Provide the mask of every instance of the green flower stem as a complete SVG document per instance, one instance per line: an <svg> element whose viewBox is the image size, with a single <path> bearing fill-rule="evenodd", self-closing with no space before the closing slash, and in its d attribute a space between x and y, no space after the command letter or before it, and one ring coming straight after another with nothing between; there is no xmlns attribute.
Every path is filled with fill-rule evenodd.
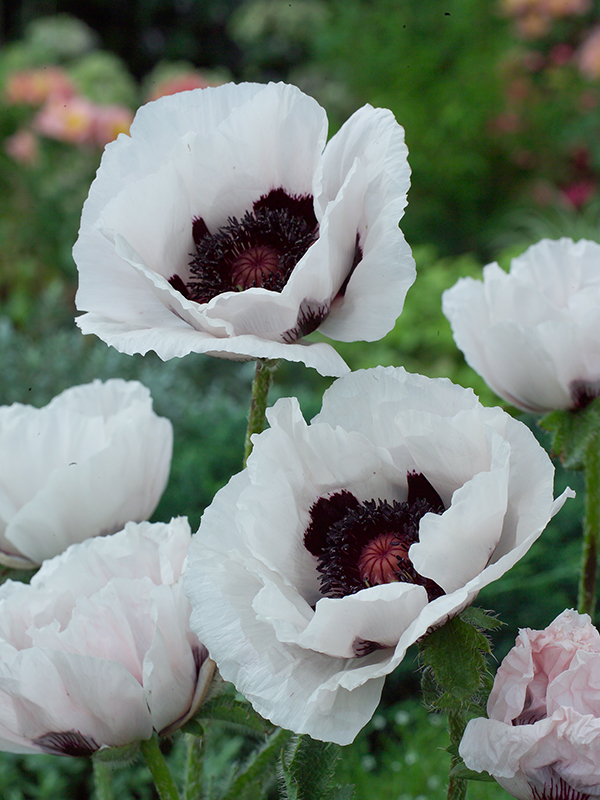
<svg viewBox="0 0 600 800"><path fill-rule="evenodd" d="M92 758L93 768L95 796L95 800L113 800L114 797L110 769L107 764L95 758Z"/></svg>
<svg viewBox="0 0 600 800"><path fill-rule="evenodd" d="M593 621L596 599L596 590L598 566L598 556L600 529L600 434L596 433L588 443L585 455L585 479L586 495L583 548L581 573L579 586L578 605L579 612L589 614Z"/></svg>
<svg viewBox="0 0 600 800"><path fill-rule="evenodd" d="M461 741L466 725L466 718L464 712L450 709L447 713L452 755L451 760L451 770L461 762L458 752L458 747ZM447 796L448 800L465 800L467 792L467 781L450 775Z"/></svg>
<svg viewBox="0 0 600 800"><path fill-rule="evenodd" d="M268 393L273 379L273 375L279 364L278 360L257 359L256 364L256 369L252 389L251 403L245 442L244 467L253 447L251 437L254 433L258 433L262 432L265 426L265 415L268 398Z"/></svg>
<svg viewBox="0 0 600 800"><path fill-rule="evenodd" d="M140 748L143 756L154 781L160 800L180 800L177 789L165 759L160 749L156 735L150 739L142 742Z"/></svg>
<svg viewBox="0 0 600 800"><path fill-rule="evenodd" d="M204 738L190 734L186 734L186 742L187 752L185 770L185 779L184 800L197 800L202 797L203 775Z"/></svg>

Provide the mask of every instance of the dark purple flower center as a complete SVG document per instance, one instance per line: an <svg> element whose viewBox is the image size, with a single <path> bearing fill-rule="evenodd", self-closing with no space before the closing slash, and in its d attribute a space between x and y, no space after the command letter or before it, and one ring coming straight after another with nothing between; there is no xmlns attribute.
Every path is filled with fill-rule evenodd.
<svg viewBox="0 0 600 800"><path fill-rule="evenodd" d="M360 502L350 491L342 490L328 497L319 498L310 510L311 521L304 535L304 545L318 560L322 596L340 598L371 586L400 581L424 586L431 601L445 592L433 581L420 575L415 569L408 555L409 547L419 540L419 522L427 512L441 514L445 509L441 499L430 483L422 474L407 474L408 496L404 503L376 499Z"/></svg>
<svg viewBox="0 0 600 800"><path fill-rule="evenodd" d="M224 292L245 290L254 287L261 287L272 291L281 292L298 262L318 237L318 224L314 211L312 195L291 196L281 187L261 197L241 219L229 217L227 223L214 233L210 233L202 217L193 220L193 233L195 252L189 265L191 276L187 284L173 276L170 284L195 302L204 303Z"/></svg>

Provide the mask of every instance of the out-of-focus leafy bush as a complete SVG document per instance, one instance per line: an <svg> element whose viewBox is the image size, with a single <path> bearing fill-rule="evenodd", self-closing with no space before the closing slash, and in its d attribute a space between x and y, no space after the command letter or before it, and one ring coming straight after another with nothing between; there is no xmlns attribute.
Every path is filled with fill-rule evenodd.
<svg viewBox="0 0 600 800"><path fill-rule="evenodd" d="M391 108L405 129L413 175L410 200L403 226L411 243L435 243L443 254L468 251L481 244L483 231L510 198L517 169L509 164L488 132L490 120L500 111L502 99L496 67L510 40L507 26L502 24L488 0L407 0L403 3L387 0L372 3L365 0L333 0L329 24L316 34L315 59L354 91L358 105L364 102Z"/></svg>

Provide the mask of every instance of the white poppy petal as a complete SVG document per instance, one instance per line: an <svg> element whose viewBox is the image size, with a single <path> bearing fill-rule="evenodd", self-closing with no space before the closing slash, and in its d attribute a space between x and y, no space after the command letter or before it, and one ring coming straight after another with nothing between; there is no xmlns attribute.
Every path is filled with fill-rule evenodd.
<svg viewBox="0 0 600 800"><path fill-rule="evenodd" d="M389 111L367 107L354 115L325 149L327 121L323 108L296 88L282 84L240 84L187 92L157 100L139 110L129 133L107 147L83 211L79 237L73 252L81 277L76 299L78 309L87 312L76 321L85 333L94 333L124 353L155 351L164 359L200 352L227 358L279 358L300 361L326 375L342 375L348 370L340 357L322 343L304 343L302 338L325 323L329 334L345 341L380 338L393 327L414 276L414 263L397 225L406 203L409 175L403 132ZM355 270L357 240L363 257Z"/></svg>
<svg viewBox="0 0 600 800"><path fill-rule="evenodd" d="M139 383L113 380L103 384L99 381L65 391L42 409L16 404L0 408L0 452L9 453L11 457L0 459L0 483L5 527L3 533L11 555L29 560L33 566L61 552L69 545L90 537L116 532L129 520L142 521L153 513L167 482L172 452L172 427L169 421L154 414L149 391Z"/></svg>
<svg viewBox="0 0 600 800"><path fill-rule="evenodd" d="M12 752L44 752L65 755L90 755L100 748L122 746L149 738L154 731L177 727L197 701L196 694L207 652L189 628L190 606L182 591L180 580L191 536L187 520L179 518L168 524L129 523L122 532L72 545L61 555L47 561L28 585L7 580L0 593L0 748Z"/></svg>
<svg viewBox="0 0 600 800"><path fill-rule="evenodd" d="M533 543L560 504L553 501L553 464L530 432L499 409L483 409L472 393L441 379L432 380L392 368L378 368L342 377L324 396L322 412L307 426L295 400L281 399L267 414L271 428L253 438L254 448L247 467L214 497L193 540L184 585L192 606L191 627L209 649L224 678L232 681L262 715L294 731L341 744L350 742L374 711L384 678L399 664L412 644L472 602L479 590L511 567Z"/></svg>
<svg viewBox="0 0 600 800"><path fill-rule="evenodd" d="M576 409L598 395L600 383L600 279L597 268L600 245L586 240L576 242L563 238L555 241L543 239L513 261L508 275L495 263L484 268L482 283L466 277L442 295L443 310L451 324L456 343L469 363L498 395L517 407L538 413L559 409Z"/></svg>

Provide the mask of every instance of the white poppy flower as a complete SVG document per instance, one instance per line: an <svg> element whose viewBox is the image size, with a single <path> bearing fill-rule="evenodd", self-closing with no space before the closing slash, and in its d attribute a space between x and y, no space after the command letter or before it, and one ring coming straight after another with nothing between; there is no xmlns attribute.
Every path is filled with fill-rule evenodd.
<svg viewBox="0 0 600 800"><path fill-rule="evenodd" d="M256 437L247 469L232 478L206 511L193 542L185 581L192 608L191 627L208 647L224 678L233 682L263 716L284 727L323 740L348 744L371 717L379 700L385 676L399 664L411 644L469 604L483 586L499 577L524 555L569 493L553 501L553 464L527 428L497 408L483 408L473 393L442 379L432 380L394 367L357 372L336 381L324 396L322 412L307 426L295 399L279 400L268 413L271 428Z"/></svg>
<svg viewBox="0 0 600 800"><path fill-rule="evenodd" d="M46 752L62 755L88 755L103 747L117 747L148 739L154 730L164 734L179 726L196 711L212 678L214 667L206 649L189 629L190 607L179 581L192 535L186 518L177 518L168 523L128 523L122 532L72 545L63 554L45 562L29 585L8 580L0 589L0 750L18 753Z"/></svg>
<svg viewBox="0 0 600 800"><path fill-rule="evenodd" d="M519 632L515 646L504 659L497 673L487 707L489 719L477 718L468 723L459 749L467 767L479 772L486 770L511 794L520 800L583 800L600 797L600 636L587 615L568 610L562 613L543 631L524 629Z"/></svg>
<svg viewBox="0 0 600 800"><path fill-rule="evenodd" d="M130 134L108 145L84 208L74 257L81 275L76 306L87 313L77 319L80 328L129 354L154 350L164 360L197 351L228 358L262 358L301 361L327 375L340 375L347 371L344 361L328 343L302 343L301 338L317 328L329 337L344 341L380 339L392 328L415 276L414 261L398 224L405 206L410 174L403 132L390 111L366 106L355 113L325 147L328 126L325 110L295 87L282 84L230 84L166 96L139 109Z"/></svg>
<svg viewBox="0 0 600 800"><path fill-rule="evenodd" d="M115 379L103 383L98 381L66 390L41 409L21 404L0 407L0 562L13 567L33 567L63 551L69 545L94 536L115 533L129 520L140 521L151 516L164 490L169 474L173 438L171 422L153 413L150 392L142 384Z"/></svg>
<svg viewBox="0 0 600 800"><path fill-rule="evenodd" d="M497 394L513 405L524 410L542 413L557 409L579 409L600 394L600 244L584 240L574 243L571 239L563 238L555 241L543 240L512 261L509 275L494 262L483 269L483 282L465 277L443 294L443 311L451 324L455 340L468 362Z"/></svg>

